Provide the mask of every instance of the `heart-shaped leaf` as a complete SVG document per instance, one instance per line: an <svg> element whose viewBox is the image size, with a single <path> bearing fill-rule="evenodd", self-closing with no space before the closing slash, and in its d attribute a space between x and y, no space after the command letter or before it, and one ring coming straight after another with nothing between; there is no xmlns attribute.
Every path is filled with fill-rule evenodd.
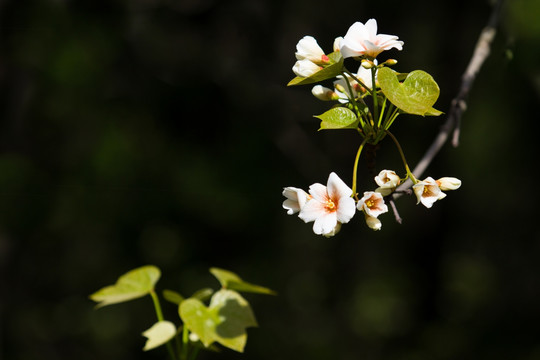
<svg viewBox="0 0 540 360"><path fill-rule="evenodd" d="M292 79L286 86L301 85L310 84L318 82L335 77L343 72L343 64L344 60L340 52L334 52L328 55L330 63L322 69L318 71L312 75L308 77L302 77L298 76Z"/></svg>
<svg viewBox="0 0 540 360"><path fill-rule="evenodd" d="M245 292L274 295L276 294L274 291L268 288L246 282L241 279L238 275L230 271L214 267L209 270L219 281L223 288L244 292Z"/></svg>
<svg viewBox="0 0 540 360"><path fill-rule="evenodd" d="M166 343L174 337L176 333L176 326L172 322L166 321L159 321L150 328L141 334L147 338L146 343L142 351L145 351L153 349L162 345Z"/></svg>
<svg viewBox="0 0 540 360"><path fill-rule="evenodd" d="M332 108L324 113L314 117L321 119L321 126L319 130L332 129L357 129L359 121L355 113L351 110L345 107L340 106Z"/></svg>
<svg viewBox="0 0 540 360"><path fill-rule="evenodd" d="M240 294L235 291L226 289L222 289L214 294L208 307L203 304L200 300L191 298L182 302L179 308L179 313L184 324L189 330L197 335L202 343L207 347L215 341L231 349L239 352L243 352L247 339L246 327L258 326L249 304Z"/></svg>
<svg viewBox="0 0 540 360"><path fill-rule="evenodd" d="M115 285L106 286L89 296L94 301L98 302L97 307L101 307L112 304L124 302L145 296L153 290L156 283L159 279L161 275L160 269L155 266L147 265L130 271L119 277Z"/></svg>
<svg viewBox="0 0 540 360"><path fill-rule="evenodd" d="M425 72L420 70L416 70L408 74L403 83L399 82L397 74L392 69L385 67L378 69L377 78L382 91L389 101L404 112L423 116L428 115L436 116L441 114L441 112L432 108L439 96L440 91L438 85L432 77L432 76Z"/></svg>

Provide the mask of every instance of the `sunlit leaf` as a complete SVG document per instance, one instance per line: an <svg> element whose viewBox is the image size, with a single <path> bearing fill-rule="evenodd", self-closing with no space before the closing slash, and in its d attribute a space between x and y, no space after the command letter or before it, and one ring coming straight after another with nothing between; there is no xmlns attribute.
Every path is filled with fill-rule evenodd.
<svg viewBox="0 0 540 360"><path fill-rule="evenodd" d="M124 302L145 296L153 290L156 283L159 279L161 274L160 270L156 266L148 265L130 271L118 278L117 282L113 285L107 286L90 295L90 299L99 303L96 307L100 307L112 304Z"/></svg>
<svg viewBox="0 0 540 360"><path fill-rule="evenodd" d="M321 119L321 126L319 130L332 129L357 129L359 121L355 113L351 110L344 107L341 106L332 108L324 113L314 117Z"/></svg>
<svg viewBox="0 0 540 360"><path fill-rule="evenodd" d="M441 112L432 108L439 96L440 91L438 85L432 77L432 76L425 72L420 70L416 70L408 74L404 81L400 83L397 75L393 70L384 67L378 70L377 75L378 81L382 91L389 101L404 112L423 116L428 115L436 116L441 114Z"/></svg>
<svg viewBox="0 0 540 360"><path fill-rule="evenodd" d="M343 64L344 60L340 52L334 52L328 55L328 57L331 63L319 71L308 77L302 77L298 76L292 79L286 86L301 85L310 84L333 78L339 75L343 72Z"/></svg>
<svg viewBox="0 0 540 360"><path fill-rule="evenodd" d="M243 280L236 274L230 271L214 267L209 270L218 280L224 289L225 288L243 292L247 292L263 294L275 295L276 293L272 290L268 288L246 282Z"/></svg>
<svg viewBox="0 0 540 360"><path fill-rule="evenodd" d="M249 303L236 291L226 289L222 289L214 294L208 307L199 300L191 298L182 302L179 308L179 313L182 320L189 330L197 335L202 343L206 346L211 345L215 341L226 347L239 352L243 352L247 339L246 328L258 326Z"/></svg>
<svg viewBox="0 0 540 360"><path fill-rule="evenodd" d="M153 349L162 345L166 343L174 337L176 333L176 326L172 322L166 321L159 321L150 328L141 334L147 338L146 344L143 349L145 351Z"/></svg>

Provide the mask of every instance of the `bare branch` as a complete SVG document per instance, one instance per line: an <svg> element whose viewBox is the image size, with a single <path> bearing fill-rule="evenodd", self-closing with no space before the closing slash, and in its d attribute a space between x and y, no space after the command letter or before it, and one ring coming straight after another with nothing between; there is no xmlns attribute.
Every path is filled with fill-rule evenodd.
<svg viewBox="0 0 540 360"><path fill-rule="evenodd" d="M488 24L481 32L470 61L462 78L462 82L458 93L451 103L447 118L433 142L412 172L417 178L421 177L423 173L446 142L451 132L453 132L453 137L452 142L454 147L458 146L459 140L461 118L467 106L466 100L478 73L486 60L490 53L491 45L496 34L496 29L503 0L498 0L494 6ZM412 181L408 180L397 189L399 190L409 189L412 185ZM395 199L402 195L396 192L393 197Z"/></svg>

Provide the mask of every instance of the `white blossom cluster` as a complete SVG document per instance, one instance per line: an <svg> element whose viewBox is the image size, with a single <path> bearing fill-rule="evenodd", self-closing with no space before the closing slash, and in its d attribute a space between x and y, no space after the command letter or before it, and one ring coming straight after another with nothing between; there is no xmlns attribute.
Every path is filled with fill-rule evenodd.
<svg viewBox="0 0 540 360"><path fill-rule="evenodd" d="M313 36L304 36L296 46L296 61L292 70L300 78L324 79L335 78L333 82L334 88L330 89L319 84L312 87L312 93L317 99L337 101L343 106L358 110L355 104L364 103L363 98L368 92L373 98L373 106L376 108L380 85L377 77L379 68L396 64L396 60L390 59L379 65L376 58L381 52L391 49L403 50L404 42L394 35L377 34L377 23L375 19L369 19L365 24L358 22L354 23L343 37L337 37L334 41L332 54L326 55ZM378 187L373 191L366 191L361 195L356 193L356 177L352 189L348 186L333 172L329 176L326 186L319 183L311 185L308 192L295 187L284 187L283 194L286 198L282 205L289 215L295 214L306 223L313 222L313 231L317 234L329 237L338 233L342 225L349 222L358 211L362 212L368 227L374 230L380 230L382 226L379 216L389 211L385 201L403 181L409 178L413 181L412 189L417 199L417 203L429 208L437 201L445 197L444 191L459 189L462 181L453 177L445 177L435 180L429 176L424 180L417 180L410 171L400 147L395 138L408 173L403 180L393 170L382 170L374 179ZM337 53L342 59L353 58L361 63L356 73L341 71L327 77L323 75L318 78L314 75L338 61L330 59ZM375 130L385 134L381 125L382 115L380 118L365 116L366 120L362 124L360 131L365 137L364 144ZM360 146L355 166L357 164L362 145ZM375 136L375 143L380 139ZM383 79L382 71L379 79ZM362 118L363 113L357 115Z"/></svg>
<svg viewBox="0 0 540 360"><path fill-rule="evenodd" d="M287 198L282 205L289 215L298 213L298 217L307 223L314 222L313 229L314 233L328 237L338 234L342 224L349 222L358 210L364 213L366 223L372 230L380 230L383 226L378 216L389 211L383 197L391 195L401 182L400 178L393 170L383 170L374 178L378 187L373 191L365 191L362 198L355 200L353 192L333 171L329 176L326 186L316 183L309 187L309 193L296 187L285 187L282 194ZM435 201L440 200L446 196L445 191L458 189L461 185L461 181L453 177L444 177L437 180L430 177L413 185L413 191L417 198L417 204L421 203L430 209Z"/></svg>

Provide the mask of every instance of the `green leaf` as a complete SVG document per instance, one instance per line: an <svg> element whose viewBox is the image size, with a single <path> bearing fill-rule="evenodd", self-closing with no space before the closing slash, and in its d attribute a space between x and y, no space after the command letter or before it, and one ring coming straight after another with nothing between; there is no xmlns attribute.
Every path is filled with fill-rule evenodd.
<svg viewBox="0 0 540 360"><path fill-rule="evenodd" d="M211 296L214 292L214 290L210 288L202 288L204 289L197 290L191 297L191 298L195 298L200 300L204 302L205 301L211 297Z"/></svg>
<svg viewBox="0 0 540 360"><path fill-rule="evenodd" d="M163 289L163 296L165 300L174 304L179 305L184 299L184 297L180 294L179 293L172 290L165 289L164 291Z"/></svg>
<svg viewBox="0 0 540 360"><path fill-rule="evenodd" d="M430 74L420 70L416 70L408 74L403 83L399 82L397 73L389 68L383 67L378 70L377 74L377 78L382 91L389 101L404 112L423 116L428 115L438 116L442 113L432 107L438 98L440 92L439 87Z"/></svg>
<svg viewBox="0 0 540 360"><path fill-rule="evenodd" d="M236 291L226 289L222 289L214 294L208 307L203 304L200 300L192 298L188 299L181 303L179 309L179 313L182 320L187 328L198 336L200 340L206 347L210 346L213 342L217 342L228 348L239 352L243 352L247 339L246 328L258 326L249 303Z"/></svg>
<svg viewBox="0 0 540 360"><path fill-rule="evenodd" d="M89 296L91 300L98 302L97 307L101 307L112 304L124 302L145 296L151 292L159 279L161 274L160 269L152 265L148 265L130 271L119 277L115 285L106 286Z"/></svg>
<svg viewBox="0 0 540 360"><path fill-rule="evenodd" d="M164 344L171 340L176 334L176 326L172 322L166 321L159 321L150 328L141 334L147 338L143 351L151 350Z"/></svg>
<svg viewBox="0 0 540 360"><path fill-rule="evenodd" d="M344 60L340 52L334 52L328 55L330 62L329 64L319 71L308 77L302 77L298 76L291 80L287 85L287 86L311 84L335 77L343 72L343 64Z"/></svg>
<svg viewBox="0 0 540 360"><path fill-rule="evenodd" d="M332 108L324 113L314 117L321 119L321 126L319 130L332 129L357 129L359 121L355 113L351 110L345 107L340 106Z"/></svg>
<svg viewBox="0 0 540 360"><path fill-rule="evenodd" d="M242 280L239 276L234 273L230 271L214 267L209 270L219 281L223 288L244 292L258 293L261 294L275 295L276 293L272 290L268 288L246 282Z"/></svg>

